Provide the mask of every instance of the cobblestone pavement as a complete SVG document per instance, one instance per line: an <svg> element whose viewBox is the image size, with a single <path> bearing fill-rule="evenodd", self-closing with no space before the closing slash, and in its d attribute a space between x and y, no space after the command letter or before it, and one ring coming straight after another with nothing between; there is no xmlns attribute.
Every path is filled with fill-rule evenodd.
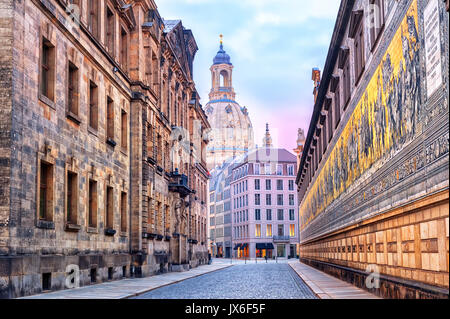
<svg viewBox="0 0 450 319"><path fill-rule="evenodd" d="M157 289L136 297L136 299L315 299L316 296L297 274L291 268L287 263L261 263L257 264L238 264L228 268L194 278L186 280L182 282Z"/></svg>

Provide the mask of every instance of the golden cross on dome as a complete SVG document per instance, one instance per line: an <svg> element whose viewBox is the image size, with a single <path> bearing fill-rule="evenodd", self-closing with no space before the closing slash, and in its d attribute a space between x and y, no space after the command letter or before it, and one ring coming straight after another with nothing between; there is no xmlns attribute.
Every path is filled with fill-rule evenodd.
<svg viewBox="0 0 450 319"><path fill-rule="evenodd" d="M223 36L224 35L220 34L220 44L223 44Z"/></svg>

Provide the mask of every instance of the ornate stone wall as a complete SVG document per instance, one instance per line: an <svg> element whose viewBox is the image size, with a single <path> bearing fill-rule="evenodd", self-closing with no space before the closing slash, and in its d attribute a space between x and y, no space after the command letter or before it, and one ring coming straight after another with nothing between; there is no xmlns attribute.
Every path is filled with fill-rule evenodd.
<svg viewBox="0 0 450 319"><path fill-rule="evenodd" d="M431 95L428 80L424 11L429 2L418 0L399 2L385 1L386 23L374 51L366 42L365 51L366 66L361 78L357 81L352 77L352 85L356 85L330 142L309 182L308 176L300 186L300 221L303 258L315 263L325 262L330 264L329 269L334 265L344 265L350 269L364 270L369 263L380 266L382 275L448 288L448 260L448 232L443 227L448 219L448 166L449 162L448 87L448 44L448 16L442 3L438 2L438 47L441 51L442 83ZM353 258L349 259L343 254L340 240L346 243L353 243L359 237L368 239L373 237L373 245L371 253L366 246L362 247L361 254L374 253L372 261ZM421 217L423 212L415 208L421 201L427 201L424 211L433 211L434 217ZM417 230L430 228L431 238L424 231L407 235L402 227L409 227ZM365 1L355 1L352 11L365 9ZM415 251L416 263L407 263L409 250ZM338 20L342 17L350 4L345 2ZM432 261L427 261L430 244L434 255ZM353 42L346 40L352 58ZM388 289L381 295L393 297L392 291ZM350 244L355 253L359 251L358 244ZM347 232L348 227L356 227L357 231ZM372 226L360 227L376 219ZM395 249L388 242L398 242ZM322 256L324 246L329 255ZM410 240L412 246L401 244ZM343 24L341 34L348 28ZM436 264L436 258L445 258ZM368 39L368 27L364 34ZM323 76L331 78L331 73ZM434 245L440 243L439 249ZM420 296L403 293L409 296Z"/></svg>

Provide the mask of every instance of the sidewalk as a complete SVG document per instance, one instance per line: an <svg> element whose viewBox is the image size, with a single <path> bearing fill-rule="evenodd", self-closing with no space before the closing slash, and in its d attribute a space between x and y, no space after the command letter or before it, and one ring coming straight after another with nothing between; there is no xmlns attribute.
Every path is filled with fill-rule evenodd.
<svg viewBox="0 0 450 319"><path fill-rule="evenodd" d="M334 277L307 265L299 262L291 261L289 265L303 280L319 298L324 299L379 299L379 297L355 286Z"/></svg>
<svg viewBox="0 0 450 319"><path fill-rule="evenodd" d="M86 286L74 289L68 289L25 297L20 299L124 299L136 296L155 289L202 275L232 266L233 265L214 260L211 265L203 265L185 272L174 272L148 277L140 278L126 279Z"/></svg>

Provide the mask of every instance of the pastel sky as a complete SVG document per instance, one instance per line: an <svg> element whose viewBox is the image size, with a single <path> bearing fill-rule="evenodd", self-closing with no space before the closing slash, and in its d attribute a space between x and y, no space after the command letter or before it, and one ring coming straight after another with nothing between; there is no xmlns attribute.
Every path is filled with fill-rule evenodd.
<svg viewBox="0 0 450 319"><path fill-rule="evenodd" d="M265 123L269 122L274 145L291 150L295 148L298 128L303 128L307 132L312 113L313 103L311 72L313 67L323 69L340 3L339 0L171 0L156 0L160 14L165 19L181 19L185 28L192 30L199 48L194 64L194 78L203 106L208 102L208 94L211 88L210 67L219 47L219 35L224 34L224 48L229 55L234 66L233 77L233 85L237 95L236 100L242 106L247 106L255 133L255 144L261 145L265 130Z"/></svg>

